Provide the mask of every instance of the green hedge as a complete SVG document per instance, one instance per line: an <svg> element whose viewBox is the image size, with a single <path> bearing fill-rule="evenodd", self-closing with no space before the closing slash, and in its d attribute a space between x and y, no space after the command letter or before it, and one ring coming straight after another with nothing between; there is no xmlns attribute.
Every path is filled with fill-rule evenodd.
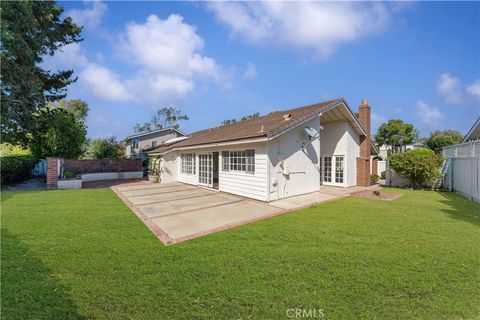
<svg viewBox="0 0 480 320"><path fill-rule="evenodd" d="M14 182L19 182L30 177L31 176L31 172L34 167L36 163L36 158L31 155L13 155L11 156L4 156L0 157L0 165L1 175L0 177L2 185L8 184Z"/></svg>

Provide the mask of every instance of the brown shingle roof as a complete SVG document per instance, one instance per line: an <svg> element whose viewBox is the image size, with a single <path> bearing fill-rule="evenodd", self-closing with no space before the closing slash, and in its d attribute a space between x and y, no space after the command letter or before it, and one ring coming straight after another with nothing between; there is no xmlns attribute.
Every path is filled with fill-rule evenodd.
<svg viewBox="0 0 480 320"><path fill-rule="evenodd" d="M162 153L174 148L201 145L205 144L223 142L273 136L320 112L340 103L345 102L343 98L341 98L288 110L274 112L264 116L248 120L235 123L207 129L195 132L190 135L188 139L167 145L161 145L147 153Z"/></svg>

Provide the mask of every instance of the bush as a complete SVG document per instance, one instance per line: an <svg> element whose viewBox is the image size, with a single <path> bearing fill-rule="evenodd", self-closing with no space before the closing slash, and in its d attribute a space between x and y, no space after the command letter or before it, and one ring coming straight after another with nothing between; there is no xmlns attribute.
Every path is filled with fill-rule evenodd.
<svg viewBox="0 0 480 320"><path fill-rule="evenodd" d="M401 176L407 179L413 189L430 188L437 179L441 177L441 173L439 169L443 162L443 157L441 154L437 154L433 151L428 149L419 149L415 150L409 150L409 151L391 156L390 161L391 167Z"/></svg>
<svg viewBox="0 0 480 320"><path fill-rule="evenodd" d="M88 150L88 158L95 159L125 159L125 147L113 136L108 138L102 138L94 139L89 141Z"/></svg>
<svg viewBox="0 0 480 320"><path fill-rule="evenodd" d="M71 170L66 170L65 169L64 174L65 179L70 179L75 177L75 172Z"/></svg>
<svg viewBox="0 0 480 320"><path fill-rule="evenodd" d="M31 172L34 167L36 163L36 158L31 155L17 155L15 156L6 156L0 157L1 184L3 185L8 184L14 182L19 182L30 177L31 176Z"/></svg>
<svg viewBox="0 0 480 320"><path fill-rule="evenodd" d="M371 174L370 178L371 184L376 184L378 182L379 178L380 177L376 174Z"/></svg>
<svg viewBox="0 0 480 320"><path fill-rule="evenodd" d="M382 180L383 179L386 179L386 171L382 171L380 176Z"/></svg>

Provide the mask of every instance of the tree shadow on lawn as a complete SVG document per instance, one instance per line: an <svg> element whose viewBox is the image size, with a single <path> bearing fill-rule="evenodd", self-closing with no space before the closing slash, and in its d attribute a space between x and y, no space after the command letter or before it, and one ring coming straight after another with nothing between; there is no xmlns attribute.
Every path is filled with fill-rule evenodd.
<svg viewBox="0 0 480 320"><path fill-rule="evenodd" d="M2 319L88 319L80 315L74 302L69 298L68 289L57 280L53 275L53 271L48 269L40 260L32 256L32 252L15 236L11 234L7 229L1 228L1 293L2 297L1 302Z"/></svg>
<svg viewBox="0 0 480 320"><path fill-rule="evenodd" d="M479 204L460 195L453 192L436 192L439 194L445 199L440 201L440 202L449 206L449 209L442 209L442 211L448 213L451 218L463 221L468 222L475 225L480 227L480 204Z"/></svg>

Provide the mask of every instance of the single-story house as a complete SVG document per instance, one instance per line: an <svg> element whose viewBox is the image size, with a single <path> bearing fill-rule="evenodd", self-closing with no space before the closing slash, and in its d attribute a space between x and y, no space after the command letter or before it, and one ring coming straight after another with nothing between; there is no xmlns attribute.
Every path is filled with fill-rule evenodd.
<svg viewBox="0 0 480 320"><path fill-rule="evenodd" d="M151 131L138 133L125 138L125 156L128 158L139 158L143 159L144 154L145 156L145 151L156 147L163 144L164 142L180 136L185 136L185 134L179 130L172 127L163 128Z"/></svg>
<svg viewBox="0 0 480 320"><path fill-rule="evenodd" d="M149 156L160 156L160 183L176 181L211 188L230 193L267 202L298 195L319 191L322 185L345 187L370 186L370 155L378 153L370 138L370 115L371 109L366 98L361 104L357 118L343 98L283 111L277 111L262 117L198 131L190 135L173 139L156 148L148 151Z"/></svg>

